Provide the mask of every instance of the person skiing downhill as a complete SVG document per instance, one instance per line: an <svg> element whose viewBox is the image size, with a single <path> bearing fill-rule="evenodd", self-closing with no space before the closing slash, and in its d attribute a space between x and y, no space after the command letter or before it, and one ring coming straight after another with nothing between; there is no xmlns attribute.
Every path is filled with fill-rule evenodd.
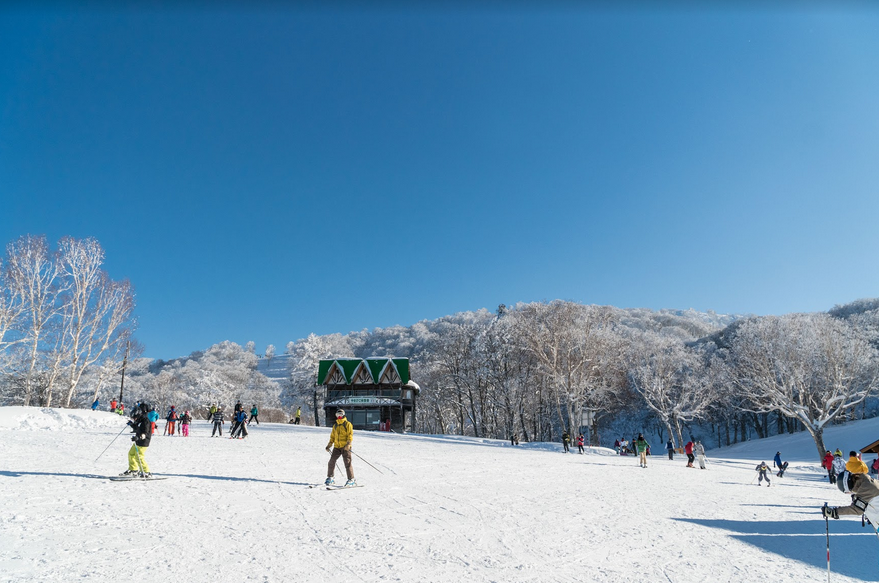
<svg viewBox="0 0 879 583"><path fill-rule="evenodd" d="M878 526L875 520L879 511L871 502L879 496L879 483L865 473L852 473L845 470L837 479L837 486L841 492L851 495L852 502L849 506L839 507L829 507L825 504L822 508L822 514L826 517L837 519L841 516L859 516L866 513L875 530Z"/></svg>
<svg viewBox="0 0 879 583"><path fill-rule="evenodd" d="M771 486L770 480L768 475L769 467L765 462L761 462L760 464L756 466L756 471L759 472L758 486L762 485L762 481L765 479L767 482L767 487Z"/></svg>
<svg viewBox="0 0 879 583"><path fill-rule="evenodd" d="M780 452L776 452L773 463L773 467L779 468L777 474L776 472L777 477L783 477L784 473L787 468L788 464L782 462Z"/></svg>
<svg viewBox="0 0 879 583"><path fill-rule="evenodd" d="M128 453L128 470L119 475L126 476L131 476L135 475L146 478L151 476L149 467L145 459L145 451L149 446L151 438L151 433L150 422L147 416L149 408L146 403L141 403L139 407L135 409L131 419L128 421L128 425L132 427L134 434L132 438L133 444Z"/></svg>
<svg viewBox="0 0 879 583"><path fill-rule="evenodd" d="M345 417L345 411L342 409L337 409L336 414L336 422L331 431L330 438L325 450L332 453L328 464L327 477L324 484L328 486L334 484L334 472L336 463L340 455L343 459L347 477L346 487L352 486L356 486L352 462L353 426Z"/></svg>

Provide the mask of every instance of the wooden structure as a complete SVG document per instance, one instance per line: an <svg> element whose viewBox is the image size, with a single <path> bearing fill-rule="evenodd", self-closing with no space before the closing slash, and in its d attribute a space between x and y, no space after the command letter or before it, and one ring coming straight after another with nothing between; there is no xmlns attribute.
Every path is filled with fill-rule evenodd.
<svg viewBox="0 0 879 583"><path fill-rule="evenodd" d="M335 423L335 411L340 408L345 410L347 418L357 430L380 430L401 432L412 432L416 430L416 400L420 387L409 378L409 360L404 358L340 358L319 361L317 384L325 389L324 411L327 427Z"/></svg>
<svg viewBox="0 0 879 583"><path fill-rule="evenodd" d="M879 439L859 450L862 453L879 453Z"/></svg>

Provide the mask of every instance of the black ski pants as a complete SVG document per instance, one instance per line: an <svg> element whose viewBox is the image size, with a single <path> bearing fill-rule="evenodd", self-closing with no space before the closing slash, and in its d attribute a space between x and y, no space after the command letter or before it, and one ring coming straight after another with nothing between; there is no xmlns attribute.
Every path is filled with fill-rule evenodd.
<svg viewBox="0 0 879 583"><path fill-rule="evenodd" d="M212 438L218 431L220 436L222 437L222 422L216 421L213 423Z"/></svg>

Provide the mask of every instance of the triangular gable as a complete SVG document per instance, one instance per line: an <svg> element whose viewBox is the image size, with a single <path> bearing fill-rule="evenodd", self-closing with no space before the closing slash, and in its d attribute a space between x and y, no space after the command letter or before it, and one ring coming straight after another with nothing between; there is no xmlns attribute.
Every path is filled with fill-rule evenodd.
<svg viewBox="0 0 879 583"><path fill-rule="evenodd" d="M351 377L351 384L376 384L376 382L370 369L370 368L365 361L361 361L358 365Z"/></svg>
<svg viewBox="0 0 879 583"><path fill-rule="evenodd" d="M399 384L404 385L409 382L409 360L405 358L371 358L365 359L345 358L329 359L319 361L318 372L318 385L357 384Z"/></svg>

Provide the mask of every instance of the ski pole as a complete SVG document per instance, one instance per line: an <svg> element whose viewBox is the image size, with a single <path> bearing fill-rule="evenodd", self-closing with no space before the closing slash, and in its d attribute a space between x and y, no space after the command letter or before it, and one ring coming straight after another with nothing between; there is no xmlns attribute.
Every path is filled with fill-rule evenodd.
<svg viewBox="0 0 879 583"><path fill-rule="evenodd" d="M96 463L115 441L128 427L127 424L117 435L110 443L105 449L96 459L94 463Z"/></svg>
<svg viewBox="0 0 879 583"><path fill-rule="evenodd" d="M352 453L358 457L358 458L382 475L384 474L374 466L357 454L352 450Z"/></svg>
<svg viewBox="0 0 879 583"><path fill-rule="evenodd" d="M825 518L826 530L826 537L827 559L828 583L830 583L830 556L829 533L829 521L826 510L827 508L827 503L825 502L823 509L824 509L823 513Z"/></svg>
<svg viewBox="0 0 879 583"><path fill-rule="evenodd" d="M751 481L749 485L753 483L756 479L759 474L755 474Z"/></svg>

